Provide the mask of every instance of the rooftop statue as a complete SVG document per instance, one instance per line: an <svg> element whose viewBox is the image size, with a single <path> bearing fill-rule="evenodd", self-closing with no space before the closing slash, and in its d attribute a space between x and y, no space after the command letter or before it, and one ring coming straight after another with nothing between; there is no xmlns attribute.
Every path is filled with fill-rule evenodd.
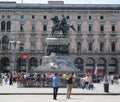
<svg viewBox="0 0 120 102"><path fill-rule="evenodd" d="M64 15L62 15L62 19L60 21L58 17L59 16L55 16L52 18L50 19L54 22L53 23L51 34L53 34L51 35L58 34L61 32L62 32L62 37L67 37L69 30L69 28L73 29L75 32L76 30L73 25L67 23L67 21Z"/></svg>

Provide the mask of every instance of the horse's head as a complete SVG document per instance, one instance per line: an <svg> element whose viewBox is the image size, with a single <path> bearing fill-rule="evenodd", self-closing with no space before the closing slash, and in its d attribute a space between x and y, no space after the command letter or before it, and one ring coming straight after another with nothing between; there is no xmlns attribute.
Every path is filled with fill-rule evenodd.
<svg viewBox="0 0 120 102"><path fill-rule="evenodd" d="M55 15L52 19L51 17L51 20L55 20Z"/></svg>
<svg viewBox="0 0 120 102"><path fill-rule="evenodd" d="M59 22L58 16L54 16L54 17L50 19L54 22Z"/></svg>

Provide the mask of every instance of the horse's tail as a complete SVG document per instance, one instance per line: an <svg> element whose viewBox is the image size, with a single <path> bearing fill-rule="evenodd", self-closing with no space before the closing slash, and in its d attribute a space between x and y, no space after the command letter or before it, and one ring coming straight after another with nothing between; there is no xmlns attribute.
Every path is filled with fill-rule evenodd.
<svg viewBox="0 0 120 102"><path fill-rule="evenodd" d="M73 25L73 24L69 26L72 28L75 32L76 30Z"/></svg>

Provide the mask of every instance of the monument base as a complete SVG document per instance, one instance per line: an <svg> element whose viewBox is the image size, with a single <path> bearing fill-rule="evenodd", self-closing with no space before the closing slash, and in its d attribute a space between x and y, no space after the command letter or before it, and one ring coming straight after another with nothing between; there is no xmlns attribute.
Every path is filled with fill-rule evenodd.
<svg viewBox="0 0 120 102"><path fill-rule="evenodd" d="M43 56L42 61L42 65L40 66L36 69L34 69L34 71L41 72L61 72L59 73L66 72L78 72L77 68L75 67L71 57L69 53L69 51L70 39L68 38L46 38L47 45L46 56Z"/></svg>
<svg viewBox="0 0 120 102"><path fill-rule="evenodd" d="M36 69L33 71L42 72L58 72L62 73L65 72L63 73L68 72L78 72L77 68L74 66L72 59L70 56L58 56L54 53L53 53L49 56L44 56L42 60L42 65L40 66Z"/></svg>

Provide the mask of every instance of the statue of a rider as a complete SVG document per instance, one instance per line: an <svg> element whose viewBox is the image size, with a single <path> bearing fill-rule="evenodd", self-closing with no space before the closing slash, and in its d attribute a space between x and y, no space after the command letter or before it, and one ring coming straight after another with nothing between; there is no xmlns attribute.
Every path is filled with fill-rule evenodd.
<svg viewBox="0 0 120 102"><path fill-rule="evenodd" d="M62 15L62 19L60 21L58 17L59 16L55 16L51 19L53 22L52 32L50 33L54 34L55 31L58 32L62 31L63 34L62 34L65 38L67 35L70 27L71 28L74 30L75 30L73 26L74 25L67 24L67 21L64 15Z"/></svg>
<svg viewBox="0 0 120 102"><path fill-rule="evenodd" d="M62 15L62 19L60 23L60 26L63 27L67 24L67 21L64 15Z"/></svg>
<svg viewBox="0 0 120 102"><path fill-rule="evenodd" d="M61 22L58 18L58 16L53 17L55 18L54 21L55 22L54 25L56 28L57 29L59 30L67 24L67 23L66 19L64 15L62 15L62 19Z"/></svg>

